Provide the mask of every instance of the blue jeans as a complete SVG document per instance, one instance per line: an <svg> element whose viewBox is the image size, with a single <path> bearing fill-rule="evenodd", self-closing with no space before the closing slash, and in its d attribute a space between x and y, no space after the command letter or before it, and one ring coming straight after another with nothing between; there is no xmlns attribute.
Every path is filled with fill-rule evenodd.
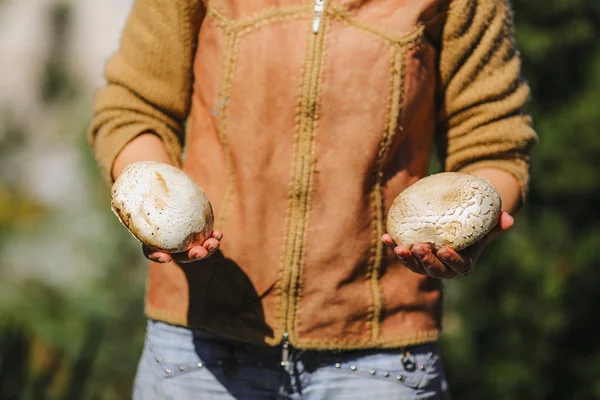
<svg viewBox="0 0 600 400"><path fill-rule="evenodd" d="M145 345L136 374L133 400L199 399L230 400L279 399L284 400L384 399L412 400L429 399L448 399L446 380L437 348L434 344L423 345L394 350L369 350L334 352L330 351L303 351L291 348L289 352L288 363L282 367L282 347L267 347L250 345L228 341L206 333L149 320Z"/></svg>

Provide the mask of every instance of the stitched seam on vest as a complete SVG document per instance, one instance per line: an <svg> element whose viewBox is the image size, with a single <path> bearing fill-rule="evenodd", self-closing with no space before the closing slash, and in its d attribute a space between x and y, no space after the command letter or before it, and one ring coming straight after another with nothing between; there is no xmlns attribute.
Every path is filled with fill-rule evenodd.
<svg viewBox="0 0 600 400"><path fill-rule="evenodd" d="M192 45L193 41L190 32L192 25L191 17L192 11L192 7L188 4L183 6L181 2L178 2L178 6L180 14L180 18L183 22L184 27L177 27L183 30L183 41L187 44L190 51L187 55L189 60L193 60L193 57L195 50ZM184 90L179 90L182 92Z"/></svg>
<svg viewBox="0 0 600 400"><path fill-rule="evenodd" d="M288 317L291 306L292 308L290 292L294 289L290 286L295 283L293 278L294 272L294 266L297 238L301 223L299 213L301 200L302 176L303 165L306 154L305 146L306 144L305 133L307 121L310 117L307 113L310 91L310 81L307 77L312 71L312 66L314 63L314 54L313 54L317 39L313 34L308 33L309 37L307 41L307 46L305 66L302 72L302 87L298 110L298 116L297 127L295 137L295 146L294 165L289 193L290 199L290 204L288 208L290 221L285 244L285 255L284 262L282 266L283 275L283 313L282 318L283 330L289 330L289 324Z"/></svg>
<svg viewBox="0 0 600 400"><path fill-rule="evenodd" d="M193 61L196 49L195 46L195 37L191 35L191 28L193 24L192 22L191 15L195 14L193 11L193 6L189 4L186 4L181 12L181 19L185 22L184 33L184 42L194 44L193 46L189 46L190 50L188 56L191 61L191 65L193 65ZM188 115L183 125L184 127L183 137L182 139L184 144L187 143L190 131L190 123L191 113L188 112ZM184 163L187 153L187 146L183 145L182 148L182 152L180 158L182 164ZM191 84L189 89L190 99L190 104L188 104L188 111L191 107L191 100L193 89Z"/></svg>
<svg viewBox="0 0 600 400"><path fill-rule="evenodd" d="M356 343L347 341L339 341L333 340L327 341L309 340L307 341L303 340L299 342L302 346L308 346L312 349L320 350L325 349L329 350L336 349L350 350L351 349L396 348L435 342L440 338L440 331L436 329L417 332L405 337L399 337L390 341L368 342L360 342ZM180 326L189 326L186 315L146 304L144 310L144 314L149 318ZM194 325L194 328L211 330L211 324ZM243 341L247 339L244 335L238 336L234 334L230 338ZM267 340L272 345L278 344Z"/></svg>
<svg viewBox="0 0 600 400"><path fill-rule="evenodd" d="M295 333L300 324L296 325L296 315L298 311L298 307L302 299L302 286L301 282L306 250L305 241L309 224L314 185L314 167L316 159L315 139L319 121L318 122L322 101L322 88L324 64L326 57L327 49L325 45L325 39L328 32L328 22L322 19L320 30L316 36L317 41L316 46L315 58L313 61L313 68L312 79L310 83L311 95L308 101L309 110L312 109L312 117L308 114L307 128L311 134L307 135L309 160L306 166L308 170L306 199L304 207L304 218L303 225L300 236L302 240L298 246L297 254L298 260L293 265L298 267L293 271L297 273L293 277L293 282L296 286L296 293L292 298L290 307L294 308L289 322L290 333L291 337L298 337Z"/></svg>
<svg viewBox="0 0 600 400"><path fill-rule="evenodd" d="M306 16L310 15L310 5L306 5L285 7L274 7L268 8L239 20L235 20L228 16L209 2L208 12L217 22L219 26L226 27L237 31L252 28L263 23L281 19L286 19L301 16Z"/></svg>
<svg viewBox="0 0 600 400"><path fill-rule="evenodd" d="M407 44L418 40L423 33L425 28L425 23L419 22L414 30L408 33L400 34L396 34L380 27L360 21L353 17L345 10L338 8L332 8L331 13L331 17L347 25L372 34L393 44L399 44L397 45Z"/></svg>
<svg viewBox="0 0 600 400"><path fill-rule="evenodd" d="M228 107L232 85L231 84L235 62L237 54L238 42L239 37L236 32L232 31L226 32L228 36L225 52L226 57L222 80L221 90L219 96L218 129L218 135L225 154L227 173L227 178L225 190L217 218L214 225L217 229L221 229L225 219L230 201L234 193L234 176L231 151L228 145L228 139L226 135L227 121L226 114Z"/></svg>
<svg viewBox="0 0 600 400"><path fill-rule="evenodd" d="M270 22L275 20L286 19L304 15L310 15L307 13L311 10L304 5L302 6L298 6L282 8L274 8L266 9L256 14L244 19L233 22L233 28L243 30L253 28L266 22Z"/></svg>
<svg viewBox="0 0 600 400"><path fill-rule="evenodd" d="M294 189L297 185L298 175L296 172L298 163L300 158L301 142L301 127L303 122L302 113L302 109L303 99L307 90L308 82L306 78L306 67L310 54L310 50L314 45L314 35L309 35L306 44L306 58L305 63L300 72L301 79L299 83L298 92L299 92L295 119L293 145L293 159L288 190L288 205L286 210L285 227L285 234L279 268L279 279L281 283L278 299L278 311L275 334L279 338L286 329L286 320L289 306L288 302L281 299L289 297L290 271L291 259L293 255L293 232L295 232L298 221L295 211L297 209Z"/></svg>
<svg viewBox="0 0 600 400"><path fill-rule="evenodd" d="M395 348L412 345L416 345L434 342L438 340L441 332L437 329L420 331L403 337L398 337L393 340L385 341L380 340L375 342L371 341L363 342L359 341L337 340L322 340L318 339L304 340L298 340L295 347L302 348L309 348L318 350L333 349L345 349L343 350L358 349L387 348Z"/></svg>
<svg viewBox="0 0 600 400"><path fill-rule="evenodd" d="M290 341L296 337L294 328L296 309L299 302L298 293L298 284L304 257L304 244L308 222L309 206L311 197L310 193L313 179L315 130L317 125L317 113L319 106L319 85L321 81L323 57L323 46L326 29L326 21L322 21L320 30L317 34L311 65L310 79L308 87L309 91L304 99L304 111L300 116L306 120L304 125L305 131L304 137L303 162L301 173L301 193L304 198L300 199L298 215L299 219L295 234L294 257L291 265L292 269L291 286L292 291L288 307L293 311L287 321L290 334Z"/></svg>
<svg viewBox="0 0 600 400"><path fill-rule="evenodd" d="M379 285L380 271L383 257L384 245L380 238L384 232L384 208L382 183L383 177L383 165L398 128L398 121L401 111L401 105L404 89L404 81L403 77L404 67L403 56L404 46L394 46L390 78L390 93L388 97L388 121L377 156L376 165L374 172L374 185L371 193L373 216L373 234L372 251L369 262L368 278L371 290L373 303L369 321L373 342L380 336L380 321L382 314L384 300L382 297Z"/></svg>
<svg viewBox="0 0 600 400"><path fill-rule="evenodd" d="M231 47L237 49L237 42L240 37L265 24L279 21L292 19L306 15L310 8L306 6L283 9L275 8L265 10L247 19L236 21L229 18L219 10L211 6L207 9L207 15L213 18L216 24L228 34L235 37L235 43L230 46L228 41L227 52L231 51ZM290 227L292 223L296 224L291 214L295 173L293 168L290 179L290 187L288 207L286 214L284 246L280 263L280 286L277 295L277 303L280 303L273 340L268 342L273 345L279 343L281 334L285 328L285 320L287 316L287 302L282 303L281 298L289 285L289 270L284 267L290 263L291 252L293 248L289 243ZM226 154L228 161L228 181L223 201L222 209L226 209L233 184L233 171L230 152L227 147ZM298 136L300 120L298 115L295 128L294 154L298 154ZM214 226L218 226L222 223L224 212L220 212L220 216ZM304 92L302 88L306 83L304 77L301 84L300 94ZM220 135L222 143L225 149L224 137ZM230 70L233 72L233 59ZM228 79L223 78L224 85ZM299 105L297 112L299 115L300 109ZM220 128L219 133L224 131ZM304 75L302 70L300 75ZM220 117L225 117L219 113ZM229 178L231 172L231 181Z"/></svg>
<svg viewBox="0 0 600 400"><path fill-rule="evenodd" d="M321 28L317 34L308 31L307 50L307 55L302 73L301 94L297 111L297 120L295 138L294 165L289 193L288 218L288 230L286 234L283 260L280 270L283 275L282 294L283 300L278 318L278 324L290 333L289 341L293 343L296 339L294 332L295 308L298 303L296 298L298 279L303 258L303 245L306 229L314 160L314 135L316 124L316 114L322 57L323 41L326 21L322 20Z"/></svg>
<svg viewBox="0 0 600 400"><path fill-rule="evenodd" d="M217 26L221 28L228 37L225 50L226 58L219 101L218 127L219 137L225 154L227 171L227 181L220 210L215 222L215 227L221 228L225 220L229 205L234 194L234 182L235 178L233 170L232 157L225 132L227 125L226 113L228 106L232 84L231 84L240 36L248 33L259 26L280 20L291 19L305 14L308 9L306 6L283 8L270 8L248 18L239 21L235 21L207 2L207 15L213 18Z"/></svg>
<svg viewBox="0 0 600 400"><path fill-rule="evenodd" d="M228 18L221 12L209 3L207 5L207 16L209 16L213 18L214 19L217 26L224 30L228 30L229 27L232 23L232 21Z"/></svg>

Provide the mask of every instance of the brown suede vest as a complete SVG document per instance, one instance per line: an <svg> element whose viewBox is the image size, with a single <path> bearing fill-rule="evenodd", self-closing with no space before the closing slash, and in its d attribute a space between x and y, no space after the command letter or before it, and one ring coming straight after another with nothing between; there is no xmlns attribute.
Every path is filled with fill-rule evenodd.
<svg viewBox="0 0 600 400"><path fill-rule="evenodd" d="M209 3L200 31L195 61L192 107L187 129L184 169L204 188L215 209L216 227L224 233L221 251L210 259L185 266L150 264L146 312L151 317L208 331L237 340L275 345L285 337L297 348L328 349L349 349L404 346L437 340L440 328L441 282L408 271L381 242L387 211L397 194L427 173L436 119L436 65L438 52L432 34L447 5L434 0L408 1L325 1L322 12L319 1L220 0Z"/></svg>

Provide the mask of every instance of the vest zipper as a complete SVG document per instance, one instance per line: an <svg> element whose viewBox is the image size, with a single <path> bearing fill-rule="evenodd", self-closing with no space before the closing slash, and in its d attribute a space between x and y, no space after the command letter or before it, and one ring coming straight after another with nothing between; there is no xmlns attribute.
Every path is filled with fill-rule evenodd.
<svg viewBox="0 0 600 400"><path fill-rule="evenodd" d="M284 286L287 292L286 300L284 331L282 337L282 353L281 364L285 369L289 368L289 357L290 337L289 333L292 328L295 308L296 284L299 274L298 270L301 263L303 240L307 215L308 195L310 188L313 145L314 124L316 111L319 81L318 74L320 73L324 31L321 26L325 0L314 0L314 16L312 28L314 36L309 38L310 43L306 68L305 82L310 82L305 87L302 94L301 108L306 109L306 114L301 118L297 143L297 151L294 170L295 183L293 189L293 201L289 218L295 222L288 229L288 241L286 245L291 247L291 251L284 261L284 268L290 268L286 273Z"/></svg>
<svg viewBox="0 0 600 400"><path fill-rule="evenodd" d="M314 0L314 17L313 21L312 28L313 33L318 33L320 28L321 18L324 7L324 0Z"/></svg>
<svg viewBox="0 0 600 400"><path fill-rule="evenodd" d="M282 355L280 364L284 369L285 370L289 372L288 370L289 364L289 335L287 331L283 333L282 348Z"/></svg>

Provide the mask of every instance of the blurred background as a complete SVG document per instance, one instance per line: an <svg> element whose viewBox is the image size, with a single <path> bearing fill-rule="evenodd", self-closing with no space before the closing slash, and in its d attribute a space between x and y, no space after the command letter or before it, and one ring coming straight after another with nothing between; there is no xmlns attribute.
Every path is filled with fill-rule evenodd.
<svg viewBox="0 0 600 400"><path fill-rule="evenodd" d="M109 187L101 180L86 139L94 89L103 84L102 71L106 58L114 51L132 0L0 0L0 400L128 399L144 335L143 299L146 267L138 245L120 225L109 209ZM445 329L442 343L446 367L455 400L573 399L600 399L600 302L600 0L513 0L518 44L524 60L524 74L534 90L529 108L541 140L534 155L534 177L527 205L519 212L512 232L490 246L472 277L447 283Z"/></svg>

